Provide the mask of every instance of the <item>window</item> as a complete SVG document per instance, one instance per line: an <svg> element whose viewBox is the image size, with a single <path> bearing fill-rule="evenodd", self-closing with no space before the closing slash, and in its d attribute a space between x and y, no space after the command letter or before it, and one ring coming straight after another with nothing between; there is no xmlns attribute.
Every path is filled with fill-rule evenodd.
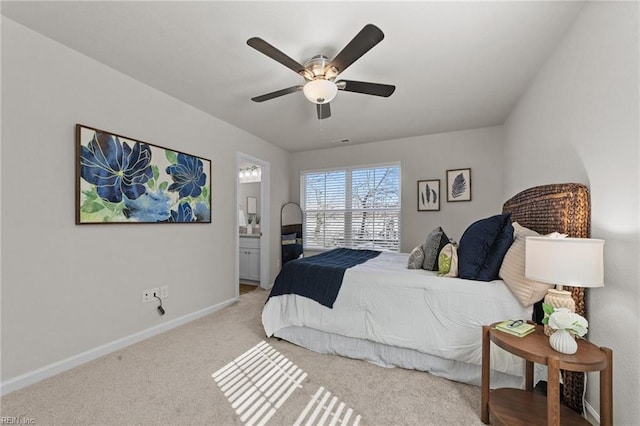
<svg viewBox="0 0 640 426"><path fill-rule="evenodd" d="M338 247L399 251L400 215L400 167L397 163L385 165L357 167L344 169L303 172L301 176L301 192L303 215L304 249L328 249Z"/></svg>

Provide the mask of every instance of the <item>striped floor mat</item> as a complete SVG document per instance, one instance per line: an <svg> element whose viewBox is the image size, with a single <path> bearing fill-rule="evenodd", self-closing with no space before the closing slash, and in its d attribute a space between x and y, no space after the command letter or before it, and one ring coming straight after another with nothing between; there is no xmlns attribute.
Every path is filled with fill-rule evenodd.
<svg viewBox="0 0 640 426"><path fill-rule="evenodd" d="M264 341L262 341L213 374L212 377L243 423L247 425L265 425L283 405L293 393L308 393L309 399L307 405L296 409L301 411L294 425L349 425L356 426L360 424L361 416L355 415L353 409L348 407L329 391L321 386L315 392L305 389L304 382L307 377L306 373ZM287 405L286 410L295 409Z"/></svg>

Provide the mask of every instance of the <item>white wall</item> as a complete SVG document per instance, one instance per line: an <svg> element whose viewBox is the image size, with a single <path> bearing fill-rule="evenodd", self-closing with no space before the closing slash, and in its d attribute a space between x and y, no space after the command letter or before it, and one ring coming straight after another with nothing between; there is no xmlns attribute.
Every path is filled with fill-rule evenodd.
<svg viewBox="0 0 640 426"><path fill-rule="evenodd" d="M117 72L3 17L2 26L2 381L7 380L175 319L234 299L238 289L234 267L237 251L234 247L237 235L236 170L236 150L269 162L271 166L271 264L278 264L279 255L279 209L288 197L288 153L238 129ZM80 123L203 157L212 160L212 223L192 225L74 225L75 151L74 125ZM153 303L141 304L142 290L161 285L169 285L169 296L164 302L167 314L160 318Z"/></svg>
<svg viewBox="0 0 640 426"><path fill-rule="evenodd" d="M401 162L402 207L401 226L401 251L407 252L423 242L429 231L441 225L449 237L458 241L468 225L481 218L500 213L504 197L502 174L503 154L503 136L501 127L486 128L423 136L359 145L347 146L292 154L291 177L291 200L299 202L299 184L301 171L327 168L395 162ZM471 168L472 202L446 202L446 169ZM417 180L441 179L441 200L440 211L417 212Z"/></svg>
<svg viewBox="0 0 640 426"><path fill-rule="evenodd" d="M605 287L591 290L588 299L589 339L598 345L610 347L614 352L614 423L627 425L636 424L640 418L640 335L639 210L639 140L639 6L637 2L588 2L567 35L541 71L506 123L505 191L512 193L534 185L558 182L580 182L590 186L592 206L592 237L605 239ZM599 411L598 375L589 374L587 402Z"/></svg>

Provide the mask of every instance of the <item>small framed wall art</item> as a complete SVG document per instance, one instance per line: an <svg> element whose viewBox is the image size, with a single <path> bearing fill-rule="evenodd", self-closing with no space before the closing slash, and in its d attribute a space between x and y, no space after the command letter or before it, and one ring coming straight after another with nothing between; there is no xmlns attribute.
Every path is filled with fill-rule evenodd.
<svg viewBox="0 0 640 426"><path fill-rule="evenodd" d="M461 169L447 170L447 202L471 201L471 168Z"/></svg>
<svg viewBox="0 0 640 426"><path fill-rule="evenodd" d="M440 179L435 179L433 180L422 180L417 182L417 211L440 211Z"/></svg>
<svg viewBox="0 0 640 426"><path fill-rule="evenodd" d="M257 212L257 201L256 197L247 197L247 213L250 214L256 214Z"/></svg>
<svg viewBox="0 0 640 426"><path fill-rule="evenodd" d="M143 223L211 223L211 161L170 149L100 130L76 124L76 224Z"/></svg>

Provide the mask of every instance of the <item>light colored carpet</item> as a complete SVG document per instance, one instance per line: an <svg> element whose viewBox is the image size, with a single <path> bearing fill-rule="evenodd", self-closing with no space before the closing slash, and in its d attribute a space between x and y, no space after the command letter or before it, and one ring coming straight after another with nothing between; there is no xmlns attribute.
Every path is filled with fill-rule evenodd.
<svg viewBox="0 0 640 426"><path fill-rule="evenodd" d="M289 425L298 419L316 393L321 397L330 391L327 403L335 397L353 411L353 416L360 415L360 425L479 425L480 391L478 387L453 382L421 372L399 369L386 369L362 361L315 353L286 342L265 338L259 314L269 292L258 289L241 296L239 302L220 311L2 397L0 401L0 416L32 419L38 425L174 425L240 425L245 423L233 408L213 375L263 341L307 375L304 380L269 419L268 425Z"/></svg>

